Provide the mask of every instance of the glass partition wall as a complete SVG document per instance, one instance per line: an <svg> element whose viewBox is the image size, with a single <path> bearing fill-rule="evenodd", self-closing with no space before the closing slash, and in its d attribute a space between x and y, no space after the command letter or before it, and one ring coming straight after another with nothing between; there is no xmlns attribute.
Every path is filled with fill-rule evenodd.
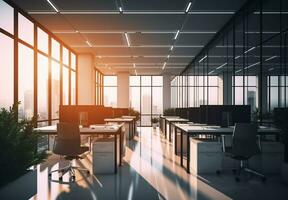
<svg viewBox="0 0 288 200"><path fill-rule="evenodd" d="M256 0L254 1L248 1L198 54L179 76L175 77L171 82L171 96L172 107L190 107L209 104L251 105L252 112L256 112L261 123L267 116L271 116L271 113L275 107L287 107L288 99L287 80L287 55L288 5L288 1L282 0Z"/></svg>
<svg viewBox="0 0 288 200"><path fill-rule="evenodd" d="M77 104L76 92L77 58L75 52L58 39L41 25L34 20L27 14L16 6L11 3L7 3L4 1L0 1L0 42L1 46L0 51L0 107L8 108L20 101L18 112L18 119L30 118L33 116L38 116L39 126L55 123L59 117L59 105L73 105Z"/></svg>

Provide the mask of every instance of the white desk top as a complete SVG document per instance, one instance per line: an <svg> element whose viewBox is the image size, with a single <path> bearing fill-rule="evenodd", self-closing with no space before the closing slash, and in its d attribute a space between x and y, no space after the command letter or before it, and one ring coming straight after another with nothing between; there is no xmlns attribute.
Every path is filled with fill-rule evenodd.
<svg viewBox="0 0 288 200"><path fill-rule="evenodd" d="M164 119L169 118L181 118L178 116L160 116L160 118L166 118Z"/></svg>
<svg viewBox="0 0 288 200"><path fill-rule="evenodd" d="M107 118L103 120L106 122L132 122L135 120L132 118Z"/></svg>
<svg viewBox="0 0 288 200"><path fill-rule="evenodd" d="M180 118L167 118L165 119L169 122L188 122L189 120L188 119Z"/></svg>
<svg viewBox="0 0 288 200"><path fill-rule="evenodd" d="M122 116L123 119L136 119L136 116Z"/></svg>
<svg viewBox="0 0 288 200"><path fill-rule="evenodd" d="M89 127L80 127L80 133L88 133L86 134L93 133L114 133L118 131L121 127L123 125L92 125ZM51 126L47 126L33 129L39 133L43 133L47 134L52 133L57 133L57 126L55 125Z"/></svg>
<svg viewBox="0 0 288 200"><path fill-rule="evenodd" d="M224 127L217 126L201 125L183 124L175 124L175 126L186 132L191 133L200 133L198 134L205 133L216 133L214 134L221 133L227 133L232 134L234 129L234 126L224 128ZM260 127L258 130L258 132L263 133L279 133L280 131L279 129L271 127L267 127L261 126Z"/></svg>

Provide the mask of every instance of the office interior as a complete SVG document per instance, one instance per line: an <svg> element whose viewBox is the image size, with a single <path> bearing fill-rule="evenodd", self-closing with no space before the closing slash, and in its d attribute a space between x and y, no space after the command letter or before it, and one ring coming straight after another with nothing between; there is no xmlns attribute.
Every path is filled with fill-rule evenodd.
<svg viewBox="0 0 288 200"><path fill-rule="evenodd" d="M0 0L0 182L0 199L155 199L198 199L287 199L288 171L288 84L287 58L288 0L133 0Z"/></svg>

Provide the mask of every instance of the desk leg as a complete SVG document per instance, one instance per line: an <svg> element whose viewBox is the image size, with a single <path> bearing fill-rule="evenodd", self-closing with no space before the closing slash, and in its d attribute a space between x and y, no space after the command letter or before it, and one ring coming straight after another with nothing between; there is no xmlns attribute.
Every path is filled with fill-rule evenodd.
<svg viewBox="0 0 288 200"><path fill-rule="evenodd" d="M181 133L180 131L181 134L180 141L180 163L183 168L183 132L181 129Z"/></svg>
<svg viewBox="0 0 288 200"><path fill-rule="evenodd" d="M167 122L165 118L164 121L164 127L165 139L167 139L167 133L166 128L167 130Z"/></svg>
<svg viewBox="0 0 288 200"><path fill-rule="evenodd" d="M117 153L118 155L117 148L117 134L114 134L114 147L115 151L114 160L115 161L114 166L114 172L116 175L117 171Z"/></svg>
<svg viewBox="0 0 288 200"><path fill-rule="evenodd" d="M175 125L174 136L174 152L176 156L177 154L177 133L178 129Z"/></svg>
<svg viewBox="0 0 288 200"><path fill-rule="evenodd" d="M168 125L169 123L169 142L171 142L172 141L171 134L172 131L171 130L172 125L171 124L173 123L169 122Z"/></svg>
<svg viewBox="0 0 288 200"><path fill-rule="evenodd" d="M190 134L186 133L187 135L187 171L186 169L187 173L190 173L190 144L189 135Z"/></svg>
<svg viewBox="0 0 288 200"><path fill-rule="evenodd" d="M122 147L123 145L122 136L122 132L120 129L119 136L119 142L120 146L119 144L120 159L119 166L123 165L122 164L122 157L123 151Z"/></svg>

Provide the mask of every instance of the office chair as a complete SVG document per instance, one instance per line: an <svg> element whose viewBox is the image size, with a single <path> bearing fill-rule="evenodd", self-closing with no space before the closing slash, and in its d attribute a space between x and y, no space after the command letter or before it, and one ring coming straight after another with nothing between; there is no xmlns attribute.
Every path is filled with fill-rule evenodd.
<svg viewBox="0 0 288 200"><path fill-rule="evenodd" d="M253 174L259 176L264 183L266 179L264 175L258 172L248 168L248 160L252 157L260 153L260 147L258 143L257 145L257 126L256 124L244 123L236 123L234 129L232 137L232 147L230 148L225 148L226 155L231 158L240 161L240 166L238 170L233 170L233 172L236 176L235 175L235 179L238 183L240 180L240 176L242 172L246 172L252 175Z"/></svg>
<svg viewBox="0 0 288 200"><path fill-rule="evenodd" d="M63 156L65 157L65 160L69 160L69 165L65 167L55 170L49 172L49 176L51 179L52 173L57 172L61 172L61 176L59 176L59 181L63 181L63 175L68 172L69 172L70 177L70 181L75 181L75 170L86 172L88 174L90 174L89 170L82 168L74 166L72 166L72 160L75 159L81 159L80 155L87 151L89 151L89 147L82 147L81 144L80 132L79 127L77 124L64 123L58 123L57 126L57 135L54 142L53 149L53 153L60 155L60 160L62 155Z"/></svg>

